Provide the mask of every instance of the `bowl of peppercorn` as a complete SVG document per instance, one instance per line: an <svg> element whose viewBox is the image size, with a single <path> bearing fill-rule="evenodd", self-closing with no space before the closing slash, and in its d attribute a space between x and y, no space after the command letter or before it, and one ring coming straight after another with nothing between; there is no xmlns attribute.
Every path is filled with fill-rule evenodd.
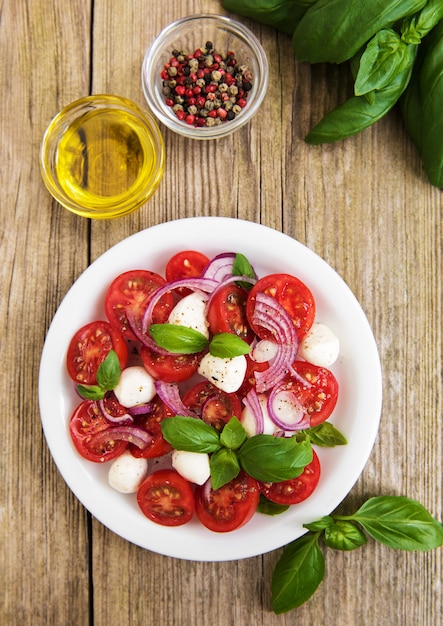
<svg viewBox="0 0 443 626"><path fill-rule="evenodd" d="M266 93L268 82L268 63L265 51L254 33L241 23L226 16L211 14L184 17L165 27L149 47L145 55L142 68L142 84L145 97L150 108L159 121L174 132L190 138L202 140L220 138L230 134L249 122L260 106Z"/></svg>

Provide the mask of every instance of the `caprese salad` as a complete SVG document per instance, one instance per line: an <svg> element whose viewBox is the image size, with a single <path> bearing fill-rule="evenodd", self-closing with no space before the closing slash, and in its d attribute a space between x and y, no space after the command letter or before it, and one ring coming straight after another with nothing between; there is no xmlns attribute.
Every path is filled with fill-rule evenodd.
<svg viewBox="0 0 443 626"><path fill-rule="evenodd" d="M339 355L339 340L328 327L316 319L316 303L308 286L292 274L280 273L258 277L248 258L239 253L222 253L211 259L196 250L185 250L173 255L165 266L164 276L142 268L120 273L109 286L104 300L105 320L95 320L80 328L71 339L67 351L67 370L81 398L69 421L69 432L78 454L94 463L109 463L108 482L117 491L135 496L142 513L155 523L178 527L196 516L206 528L216 532L232 531L246 523L256 511L275 514L308 498L318 485L321 469L315 446L345 444L345 437L328 421L337 403L338 383L330 368Z"/></svg>

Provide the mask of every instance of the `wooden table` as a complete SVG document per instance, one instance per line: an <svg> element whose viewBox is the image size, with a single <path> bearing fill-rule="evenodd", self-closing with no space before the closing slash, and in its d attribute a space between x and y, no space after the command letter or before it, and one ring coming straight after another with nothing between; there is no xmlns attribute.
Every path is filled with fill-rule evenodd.
<svg viewBox="0 0 443 626"><path fill-rule="evenodd" d="M1 277L2 281L3 447L0 464L1 504L1 624L9 625L101 626L127 624L209 625L296 624L323 626L436 626L443 623L442 550L424 554L396 552L370 541L366 547L350 553L326 551L327 575L316 595L300 609L278 617L270 609L270 576L280 551L236 562L204 563L177 560L140 549L110 532L88 514L63 482L42 435L37 392L39 363L46 332L64 294L87 266L112 245L143 228L184 216L220 215L256 221L287 233L321 255L348 283L368 316L381 354L384 385L383 413L378 438L363 474L342 506L351 513L370 495L401 494L417 499L441 520L443 439L442 434L442 194L427 182L419 158L396 110L363 134L336 145L313 148L302 141L312 124L349 93L350 83L342 68L297 64L292 56L289 38L251 20L241 20L257 34L269 55L271 79L267 96L255 120L232 136L212 143L187 141L163 128L167 152L167 166L162 183L152 200L134 215L111 221L90 221L67 212L51 199L40 178L38 153L42 135L52 116L72 100L90 93L116 93L144 104L139 72L145 49L161 28L178 17L197 12L224 12L219 1L63 0L4 0L1 6Z"/></svg>

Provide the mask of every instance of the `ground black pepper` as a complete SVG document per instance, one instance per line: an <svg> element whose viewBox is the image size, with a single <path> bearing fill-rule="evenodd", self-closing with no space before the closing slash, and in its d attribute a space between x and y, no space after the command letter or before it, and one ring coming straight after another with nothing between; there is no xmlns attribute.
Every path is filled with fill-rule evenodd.
<svg viewBox="0 0 443 626"><path fill-rule="evenodd" d="M193 53L189 54L182 50L173 50L169 61L165 64L161 74L163 82L163 94L167 105L171 107L179 120L196 127L212 126L225 122L232 121L242 110L246 106L248 95L253 86L253 75L246 65L237 63L236 57L233 51L228 51L224 54L215 50L212 42L207 41L204 48L197 48Z"/></svg>

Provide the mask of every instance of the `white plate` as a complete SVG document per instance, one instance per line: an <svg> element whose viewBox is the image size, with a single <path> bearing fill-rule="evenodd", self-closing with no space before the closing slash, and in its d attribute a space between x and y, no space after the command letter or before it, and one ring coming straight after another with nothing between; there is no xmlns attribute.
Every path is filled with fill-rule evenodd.
<svg viewBox="0 0 443 626"><path fill-rule="evenodd" d="M62 302L49 329L42 354L39 383L39 400L44 433L54 461L70 489L93 516L113 532L139 546L167 556L198 561L226 561L255 556L283 546L305 533L303 523L311 522L333 511L346 496L362 472L372 449L379 425L381 409L381 370L377 348L368 321L352 292L332 268L316 254L292 238L256 223L219 217L197 217L168 222L142 231L120 242L100 257L79 277ZM245 254L260 275L278 272L292 273L307 283L316 298L317 320L325 323L338 335L341 345L340 358L332 368L339 382L339 400L330 421L346 435L349 445L328 449L318 448L323 473L318 486L311 498L274 518L257 513L245 527L231 533L217 534L206 529L195 519L182 527L170 528L154 524L140 513L134 495L120 494L107 485L107 467L89 462L80 457L72 445L67 426L71 414L79 400L65 369L66 350L72 334L84 324L95 319L105 319L103 300L108 286L119 273L130 269L143 268L162 273L166 262L172 254L183 249L198 249L210 257L220 252L233 251Z"/></svg>

